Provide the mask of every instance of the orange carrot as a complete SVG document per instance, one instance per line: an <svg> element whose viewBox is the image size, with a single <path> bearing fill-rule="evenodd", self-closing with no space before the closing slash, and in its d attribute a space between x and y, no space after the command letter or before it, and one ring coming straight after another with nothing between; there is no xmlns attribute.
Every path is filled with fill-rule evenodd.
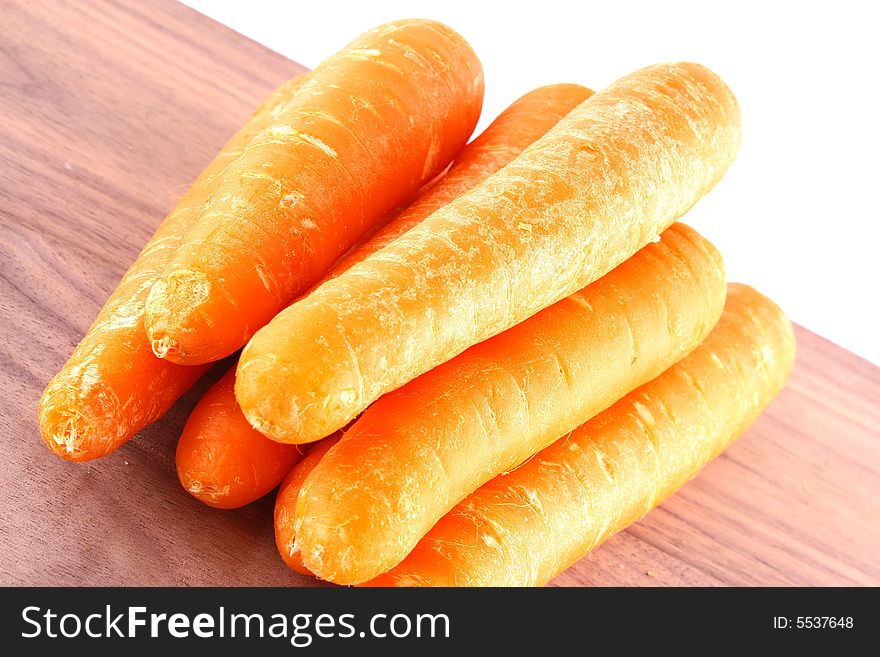
<svg viewBox="0 0 880 657"><path fill-rule="evenodd" d="M206 393L195 408L187 422L177 446L176 461L178 476L182 485L193 497L215 508L231 509L243 506L263 496L276 487L293 465L301 459L303 451L299 446L283 445L262 436L249 425L237 405L233 391L235 372L233 368Z"/></svg>
<svg viewBox="0 0 880 657"><path fill-rule="evenodd" d="M196 497L210 504L216 500L217 491L224 491L225 499L234 499L236 507L257 499L278 484L286 471L278 465L281 454L298 454L296 447L274 443L279 450L269 450L266 446L267 439L248 425L235 401L231 375L227 375L207 394L196 408L181 438L178 448L177 471L183 486ZM329 277L373 253L433 211L437 205L451 200L503 166L592 92L578 85L562 84L539 88L523 96L502 113L477 139L462 150L447 173L419 196L409 208L391 218L380 233L359 246L338 262ZM212 411L202 407L207 404L223 415L222 419L211 417ZM243 468L253 476L230 476ZM221 462L212 459L219 450L225 455ZM257 477L263 484L260 488L252 485L252 477Z"/></svg>
<svg viewBox="0 0 880 657"><path fill-rule="evenodd" d="M274 522L276 546L282 558L291 569L302 574L313 575L303 564L298 551L294 546L295 541L294 518L292 511L303 482L323 457L339 440L339 435L335 435L320 442L310 449L304 458L292 468L282 482L277 495L274 514Z"/></svg>
<svg viewBox="0 0 880 657"><path fill-rule="evenodd" d="M480 136L464 147L448 170L438 182L422 194L407 208L386 223L367 240L337 261L321 282L336 276L385 247L441 207L449 203L507 164L533 142L543 135L571 110L592 95L592 91L577 84L556 84L537 88L518 99L495 119Z"/></svg>
<svg viewBox="0 0 880 657"><path fill-rule="evenodd" d="M715 249L691 229L679 223L666 231L659 243L651 244L598 281L501 334L475 346L376 402L354 423L305 480L294 511L296 538L304 565L322 579L353 585L371 579L399 563L424 535L449 510L486 481L514 467L676 362L699 344L720 316L725 296L723 265Z"/></svg>
<svg viewBox="0 0 880 657"><path fill-rule="evenodd" d="M692 478L750 425L784 385L794 363L795 343L791 325L777 306L751 288L731 284L723 316L707 339L692 354L512 472L490 481L444 516L400 565L370 583L376 586L532 586L545 584L612 535L641 518Z"/></svg>
<svg viewBox="0 0 880 657"><path fill-rule="evenodd" d="M372 402L471 346L504 330L597 279L655 237L715 184L734 157L739 141L739 110L729 90L713 72L694 64L657 65L629 75L584 102L499 172L439 210L377 253L328 282L282 312L255 335L240 357L235 392L246 418L264 434L281 442L299 443L313 441L346 424Z"/></svg>
<svg viewBox="0 0 880 657"><path fill-rule="evenodd" d="M467 43L451 29L432 21L410 20L384 25L366 34L317 67L295 97L266 129L252 139L241 159L221 175L209 201L149 294L146 306L146 328L156 355L181 364L205 363L224 357L243 345L253 333L313 283L366 230L442 170L466 142L476 124L481 107L483 88L481 66Z"/></svg>
<svg viewBox="0 0 880 657"><path fill-rule="evenodd" d="M38 417L43 439L53 452L71 461L85 461L109 454L134 436L140 429L163 416L168 409L207 369L182 367L156 358L144 332L143 310L148 291L181 241L183 234L194 224L220 173L240 156L246 144L273 120L274 115L295 95L304 78L300 77L286 82L268 97L250 119L200 175L172 212L165 219L103 307L94 323L61 370L48 385L39 402Z"/></svg>

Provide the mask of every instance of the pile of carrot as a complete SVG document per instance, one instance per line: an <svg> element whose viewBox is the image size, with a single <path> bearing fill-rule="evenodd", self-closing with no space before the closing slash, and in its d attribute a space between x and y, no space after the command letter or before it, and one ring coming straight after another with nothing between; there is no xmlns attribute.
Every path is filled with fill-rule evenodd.
<svg viewBox="0 0 880 657"><path fill-rule="evenodd" d="M774 303L750 287L726 283L722 257L710 242L678 220L720 180L736 155L740 137L740 108L719 76L696 63L660 64L631 73L596 93L575 83L540 87L517 99L469 144L483 104L483 77L479 60L461 35L432 20L406 20L383 25L363 35L304 76L281 85L211 162L155 233L39 402L39 426L47 446L61 457L80 462L110 454L164 413L213 363L243 348L237 362L196 404L177 445L176 466L182 488L207 506L234 510L277 490L273 533L282 561L298 572L340 584L378 586L543 585L615 533L634 523L687 482L744 431L781 390L793 365L795 346L791 323Z"/></svg>

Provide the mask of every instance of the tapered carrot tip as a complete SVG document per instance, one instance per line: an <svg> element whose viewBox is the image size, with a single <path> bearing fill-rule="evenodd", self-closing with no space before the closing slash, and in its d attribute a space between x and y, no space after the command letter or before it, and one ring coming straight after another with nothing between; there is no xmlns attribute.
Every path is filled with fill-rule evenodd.
<svg viewBox="0 0 880 657"><path fill-rule="evenodd" d="M41 434L44 441L51 451L57 455L68 460L77 462L90 460L93 456L89 455L83 446L89 441L89 436L95 435L96 431L92 423L85 417L74 412L69 409L51 407L51 400L44 396L41 401L38 413L40 420Z"/></svg>
<svg viewBox="0 0 880 657"><path fill-rule="evenodd" d="M150 341L152 352L159 358L165 359L170 354L178 353L178 343L171 338L163 335L163 336Z"/></svg>
<svg viewBox="0 0 880 657"><path fill-rule="evenodd" d="M48 384L38 404L38 421L42 438L52 452L67 460L81 462L104 456L116 450L145 425L159 418L180 394L205 372L203 367L179 368L153 357L140 325L130 328L121 323L130 321L127 315L104 312L65 366ZM132 363L137 364L136 372L132 370Z"/></svg>
<svg viewBox="0 0 880 657"><path fill-rule="evenodd" d="M337 332L324 336L325 327L336 325L338 320L332 307L315 307L319 319L296 326L295 335L303 360L280 369L269 345L259 332L245 348L239 362L235 383L235 395L245 416L254 428L274 440L283 443L302 443L313 442L327 436L315 417L342 428L353 416L350 410L362 402L365 388L357 366L340 370L335 377L321 377L322 373L343 354L353 354L344 334ZM281 389L295 380L307 392L303 395L265 395L265 389ZM248 359L247 354L255 349L261 354L259 358ZM284 423L278 423L268 418L284 417Z"/></svg>
<svg viewBox="0 0 880 657"><path fill-rule="evenodd" d="M181 351L179 342L170 335L166 327L175 325L182 316L191 317L196 309L210 299L212 293L211 282L200 272L183 270L175 272L164 279L160 279L154 284L145 304L145 314L148 318L147 331L153 353L159 358L179 362L187 355ZM185 304L169 303L168 298L186 300Z"/></svg>
<svg viewBox="0 0 880 657"><path fill-rule="evenodd" d="M327 518L311 518L309 522L303 522L303 518L295 510L293 526L294 540L291 550L293 555L297 555L305 570L315 574L322 579L342 585L357 585L368 579L376 572L380 572L386 568L383 562L372 559L370 552L357 551L355 537L360 533L357 529L372 520L364 516L353 516L347 519L345 524L338 524ZM346 546L340 553L328 553L327 545ZM344 503L348 504L351 500L346 498Z"/></svg>
<svg viewBox="0 0 880 657"><path fill-rule="evenodd" d="M230 370L203 397L193 411L181 435L176 452L176 463L179 480L184 489L201 502L216 508L230 509L241 507L263 496L276 487L293 465L299 461L302 455L300 448L292 445L284 445L266 438L251 427L238 408L233 392L234 370Z"/></svg>

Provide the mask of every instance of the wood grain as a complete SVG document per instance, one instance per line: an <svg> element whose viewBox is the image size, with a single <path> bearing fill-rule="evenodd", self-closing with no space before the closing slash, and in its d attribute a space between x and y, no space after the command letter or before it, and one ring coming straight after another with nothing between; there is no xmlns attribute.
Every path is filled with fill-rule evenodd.
<svg viewBox="0 0 880 657"><path fill-rule="evenodd" d="M85 464L66 463L49 453L39 438L35 420L36 401L49 378L59 368L150 233L199 171L271 88L303 68L188 9L167 1L144 3L36 3L3 1L0 25L0 357L0 448L5 459L0 474L0 584L307 585L314 583L287 570L274 552L269 498L234 513L210 509L192 500L177 484L173 460L174 445L188 412L209 383L203 381L164 418L110 457ZM880 369L799 327L799 354L791 384L751 430L672 499L557 578L555 585L783 585L880 584ZM215 380L225 367L222 363L208 377Z"/></svg>

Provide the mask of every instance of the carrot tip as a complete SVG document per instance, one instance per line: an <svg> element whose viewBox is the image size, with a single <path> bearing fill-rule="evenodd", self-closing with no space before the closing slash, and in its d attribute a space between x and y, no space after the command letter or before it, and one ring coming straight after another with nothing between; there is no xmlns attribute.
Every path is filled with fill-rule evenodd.
<svg viewBox="0 0 880 657"><path fill-rule="evenodd" d="M181 348L181 337L194 331L194 322L198 324L199 307L207 302L211 295L211 286L203 273L185 270L172 272L166 280L159 280L154 283L147 297L144 308L145 329L154 353L158 358L180 363L176 358L186 356L186 339L182 338L185 347ZM184 305L172 305L168 300L174 298L187 300Z"/></svg>
<svg viewBox="0 0 880 657"><path fill-rule="evenodd" d="M249 424L258 432L274 441L286 444L301 444L304 442L298 439L298 435L296 431L284 431L277 424L267 421L262 415L255 411L242 407L242 410ZM290 417L295 418L292 412ZM298 427L294 420L291 421Z"/></svg>
<svg viewBox="0 0 880 657"><path fill-rule="evenodd" d="M302 559L302 546L299 533L302 523L300 518L295 518L294 523L294 534L288 545L288 550L290 557L299 554ZM317 553L317 559L320 563L320 550Z"/></svg>
<svg viewBox="0 0 880 657"><path fill-rule="evenodd" d="M44 441L53 453L68 460L75 461L88 460L87 452L83 447L90 429L87 421L83 417L63 412L59 422L55 423L52 429L42 431Z"/></svg>
<svg viewBox="0 0 880 657"><path fill-rule="evenodd" d="M177 353L179 350L177 342L166 335L165 337L151 340L151 347L155 356L161 359L165 359L168 355Z"/></svg>
<svg viewBox="0 0 880 657"><path fill-rule="evenodd" d="M226 508L225 501L231 490L231 486L228 484L221 486L213 485L191 477L181 473L179 473L180 482L183 488L193 497L204 504L215 507Z"/></svg>
<svg viewBox="0 0 880 657"><path fill-rule="evenodd" d="M64 432L60 434L54 434L49 437L55 444L54 452L61 453L67 457L74 458L82 452L81 445L82 440L73 432Z"/></svg>

